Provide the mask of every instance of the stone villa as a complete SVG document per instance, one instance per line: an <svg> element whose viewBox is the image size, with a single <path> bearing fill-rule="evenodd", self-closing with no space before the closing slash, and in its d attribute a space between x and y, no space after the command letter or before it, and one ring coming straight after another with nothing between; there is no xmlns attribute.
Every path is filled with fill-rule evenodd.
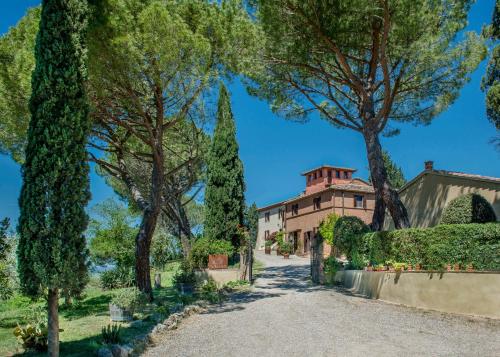
<svg viewBox="0 0 500 357"><path fill-rule="evenodd" d="M259 209L259 228L256 249L263 249L266 237L281 230L285 231L285 239L292 243L294 253L300 255L309 254L311 238L316 232L321 221L329 214L334 212L340 216L345 215L357 216L367 223L371 222L374 206L374 192L372 186L363 179L352 177L356 169L325 165L302 173L305 179L305 190L299 195L283 202L279 202ZM331 247L325 244L325 254L329 254Z"/></svg>

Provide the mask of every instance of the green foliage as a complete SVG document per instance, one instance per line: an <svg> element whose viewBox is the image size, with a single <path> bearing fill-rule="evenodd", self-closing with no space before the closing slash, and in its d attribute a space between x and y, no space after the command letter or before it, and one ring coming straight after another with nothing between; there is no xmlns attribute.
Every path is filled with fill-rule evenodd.
<svg viewBox="0 0 500 357"><path fill-rule="evenodd" d="M320 223L318 230L320 234L323 238L326 243L330 245L333 245L334 239L334 228L337 221L339 217L336 213L331 213L322 221Z"/></svg>
<svg viewBox="0 0 500 357"><path fill-rule="evenodd" d="M500 3L496 1L491 25L486 30L485 36L490 38L492 48L490 52L490 58L485 76L483 78L481 87L483 91L487 92L486 97L486 113L488 118L495 126L497 130L500 130L500 45L498 45L498 41L500 38Z"/></svg>
<svg viewBox="0 0 500 357"><path fill-rule="evenodd" d="M268 240L265 241L265 247L271 247L274 243L273 241L268 239Z"/></svg>
<svg viewBox="0 0 500 357"><path fill-rule="evenodd" d="M247 227L252 244L254 248L257 240L258 230L258 220L259 216L255 202L251 205L252 206L247 207L245 213L245 226Z"/></svg>
<svg viewBox="0 0 500 357"><path fill-rule="evenodd" d="M189 259L194 266L198 268L206 268L208 264L208 256L211 254L223 254L228 255L228 258L232 256L234 252L234 247L230 241L220 240L212 240L206 237L204 237L195 241L191 249L190 255Z"/></svg>
<svg viewBox="0 0 500 357"><path fill-rule="evenodd" d="M177 272L173 277L173 281L174 285L183 284L195 284L196 282L196 277L193 268L192 263L188 260L183 260L181 264L180 268Z"/></svg>
<svg viewBox="0 0 500 357"><path fill-rule="evenodd" d="M99 278L101 287L106 290L109 290L119 288L125 288L134 286L136 281L135 276L135 270L133 266L125 267L116 267L110 270L105 271L100 274Z"/></svg>
<svg viewBox="0 0 500 357"><path fill-rule="evenodd" d="M388 152L383 149L382 153L384 165L386 169L387 173L387 177L390 184L394 189L399 189L405 185L407 181L404 176L402 169L393 162ZM370 177L368 182L372 182L371 177Z"/></svg>
<svg viewBox="0 0 500 357"><path fill-rule="evenodd" d="M364 257L374 265L392 261L416 264L422 264L425 269L442 269L447 264L460 264L464 266L472 264L476 270L500 270L500 223L487 223L485 224L461 224L441 225L431 228L415 228L382 232L367 233L361 237L363 244L360 250Z"/></svg>
<svg viewBox="0 0 500 357"><path fill-rule="evenodd" d="M103 344L117 344L121 342L121 326L118 324L109 324L106 326L102 327L101 334Z"/></svg>
<svg viewBox="0 0 500 357"><path fill-rule="evenodd" d="M482 196L478 194L474 194L470 193L456 198L451 201L444 210L442 214L441 221L442 224L458 224L479 223L496 222L496 215L490 203Z"/></svg>
<svg viewBox="0 0 500 357"><path fill-rule="evenodd" d="M212 303L220 303L222 300L223 295L222 294L222 289L219 288L216 283L212 278L209 278L201 287L200 292L201 298L208 301Z"/></svg>
<svg viewBox="0 0 500 357"><path fill-rule="evenodd" d="M31 92L31 74L35 67L34 51L40 16L40 7L28 9L26 14L15 26L10 28L8 32L0 37L0 153L9 153L15 161L22 162L24 157L24 148L26 144L28 125L30 117L30 112L28 103Z"/></svg>
<svg viewBox="0 0 500 357"><path fill-rule="evenodd" d="M22 170L23 184L19 201L20 205L18 257L18 268L21 286L24 293L33 296L39 295L42 288L63 288L71 294L78 295L83 289L88 280L87 269L87 252L84 234L88 221L85 207L90 197L86 146L89 129L88 113L89 109L85 88L87 76L86 65L85 31L87 23L87 2L76 0L67 3L63 6L57 1L45 2L42 11L35 51L36 64L32 79L32 89L29 106L31 115L24 164Z"/></svg>
<svg viewBox="0 0 500 357"><path fill-rule="evenodd" d="M221 84L218 103L217 122L212 143L207 162L207 179L205 195L205 218L204 235L213 241L218 239L230 241L235 246L239 246L238 229L244 222L245 201L244 196L245 186L243 174L243 166L238 153L239 149L236 137L235 123L231 109L230 98L226 88Z"/></svg>
<svg viewBox="0 0 500 357"><path fill-rule="evenodd" d="M12 253L14 241L8 234L9 226L9 219L6 218L0 221L0 300L4 300L12 296L14 292L14 287L16 282L15 269L15 262L12 258Z"/></svg>
<svg viewBox="0 0 500 357"><path fill-rule="evenodd" d="M27 323L25 326L17 325L13 333L17 339L19 344L23 346L23 348L42 352L47 350L48 344L48 335L47 322L44 309L40 306L31 309L25 317Z"/></svg>
<svg viewBox="0 0 500 357"><path fill-rule="evenodd" d="M147 296L138 289L134 287L129 287L116 290L112 299L111 303L119 307L132 313L142 308L147 300Z"/></svg>
<svg viewBox="0 0 500 357"><path fill-rule="evenodd" d="M340 252L345 253L349 260L351 260L355 257L355 253L360 249L361 243L361 235L368 232L369 230L368 226L360 219L354 216L341 216L336 222L334 228L334 237L333 244Z"/></svg>
<svg viewBox="0 0 500 357"><path fill-rule="evenodd" d="M136 216L132 214L128 208L112 199L108 199L92 208L93 217L90 222L89 233L91 236L89 247L91 259L97 264L114 264L120 268L134 267L135 257L135 237L138 231L134 223Z"/></svg>
<svg viewBox="0 0 500 357"><path fill-rule="evenodd" d="M151 262L153 267L158 270L163 270L168 262L181 258L182 254L182 250L179 239L170 234L162 227L158 227L155 232L151 248Z"/></svg>
<svg viewBox="0 0 500 357"><path fill-rule="evenodd" d="M341 270L342 269L342 265L335 257L331 256L324 260L324 269L325 273L333 277L337 271Z"/></svg>
<svg viewBox="0 0 500 357"><path fill-rule="evenodd" d="M289 242L283 242L280 246L280 250L281 254L290 254L292 251L292 244Z"/></svg>

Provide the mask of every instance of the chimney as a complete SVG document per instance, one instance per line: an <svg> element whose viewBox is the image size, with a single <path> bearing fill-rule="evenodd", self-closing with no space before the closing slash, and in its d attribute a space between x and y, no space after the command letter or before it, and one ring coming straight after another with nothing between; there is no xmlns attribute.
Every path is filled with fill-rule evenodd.
<svg viewBox="0 0 500 357"><path fill-rule="evenodd" d="M433 170L433 161L425 161L425 170Z"/></svg>

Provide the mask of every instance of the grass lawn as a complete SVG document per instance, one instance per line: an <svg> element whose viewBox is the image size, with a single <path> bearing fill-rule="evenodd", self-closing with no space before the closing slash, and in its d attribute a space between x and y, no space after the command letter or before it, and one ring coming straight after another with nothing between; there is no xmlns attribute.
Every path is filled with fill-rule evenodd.
<svg viewBox="0 0 500 357"><path fill-rule="evenodd" d="M98 284L98 279L94 277L85 290L84 299L80 301L75 301L71 308L62 307L63 300L60 301L60 328L64 330L60 335L60 352L62 356L92 356L101 345L101 328L110 323L108 305L114 292L102 290ZM22 349L18 344L13 332L17 323L26 324L25 317L29 312L37 307L43 308L44 304L43 300L32 303L28 297L16 296L9 300L0 302L0 356L10 356L23 353ZM155 300L155 306L148 306L142 314L141 318L146 318L142 324L133 327L128 323L122 323L122 337L126 341L133 337L147 333L156 323L154 316L159 306L172 306L181 301L181 297L172 286L172 277L178 267L178 263L172 263L166 271L162 273L162 288L154 290ZM26 356L44 356L47 354L25 353Z"/></svg>

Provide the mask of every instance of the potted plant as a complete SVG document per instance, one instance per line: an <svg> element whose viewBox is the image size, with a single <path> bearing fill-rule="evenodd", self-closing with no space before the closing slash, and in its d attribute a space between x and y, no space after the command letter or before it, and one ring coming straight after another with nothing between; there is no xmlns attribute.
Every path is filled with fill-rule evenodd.
<svg viewBox="0 0 500 357"><path fill-rule="evenodd" d="M115 293L109 305L110 315L111 321L131 321L133 313L141 306L143 305L146 300L145 295L141 291L134 287L132 288L128 288L118 289Z"/></svg>
<svg viewBox="0 0 500 357"><path fill-rule="evenodd" d="M271 240L266 240L265 243L265 254L266 254L270 255L271 253L271 248L272 244L273 244Z"/></svg>
<svg viewBox="0 0 500 357"><path fill-rule="evenodd" d="M456 272L460 271L460 267L459 263L455 263L453 268L455 269L452 269Z"/></svg>
<svg viewBox="0 0 500 357"><path fill-rule="evenodd" d="M291 243L287 242L283 242L281 245L281 254L283 255L284 259L289 259L289 256L291 252L292 248Z"/></svg>
<svg viewBox="0 0 500 357"><path fill-rule="evenodd" d="M181 265L179 271L174 275L173 280L174 284L182 295L192 295L194 291L194 287L196 282L196 277L192 267L190 263L186 260L184 260Z"/></svg>
<svg viewBox="0 0 500 357"><path fill-rule="evenodd" d="M422 268L421 264L419 263L417 263L415 269L416 271L420 271Z"/></svg>

